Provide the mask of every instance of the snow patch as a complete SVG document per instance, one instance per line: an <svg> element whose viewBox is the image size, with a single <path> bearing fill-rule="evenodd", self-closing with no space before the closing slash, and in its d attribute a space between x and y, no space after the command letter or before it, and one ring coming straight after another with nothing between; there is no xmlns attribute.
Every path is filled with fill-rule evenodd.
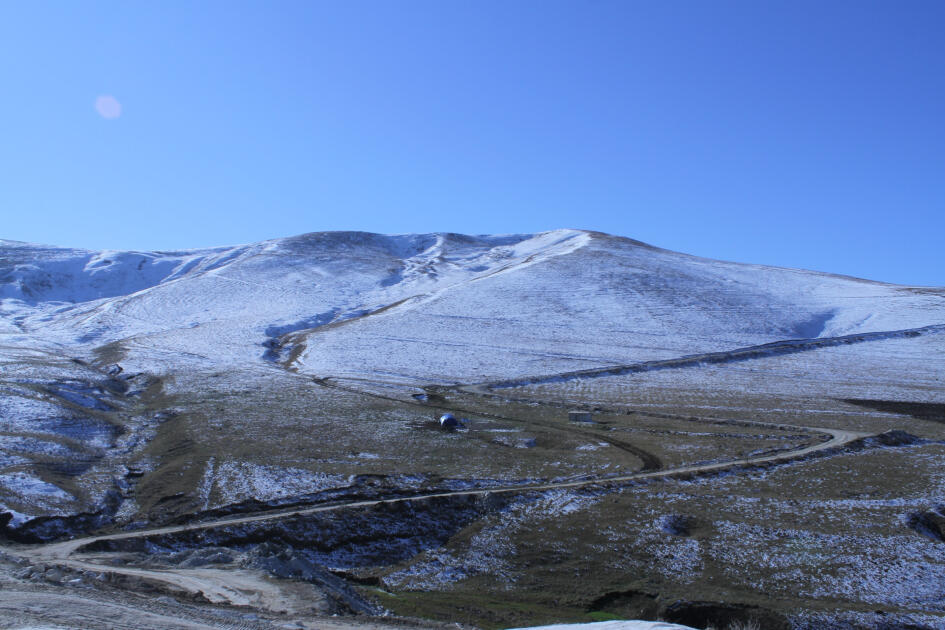
<svg viewBox="0 0 945 630"><path fill-rule="evenodd" d="M233 503L253 498L263 501L301 495L329 489L347 487L351 485L350 478L342 475L322 473L297 468L268 466L246 462L226 461L216 465L213 475L212 486L218 503L223 504Z"/></svg>

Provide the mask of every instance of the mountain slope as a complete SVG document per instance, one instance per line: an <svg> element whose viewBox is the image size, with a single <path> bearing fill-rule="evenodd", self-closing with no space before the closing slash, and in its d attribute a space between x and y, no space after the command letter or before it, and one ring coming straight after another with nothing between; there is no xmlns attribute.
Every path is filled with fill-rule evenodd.
<svg viewBox="0 0 945 630"><path fill-rule="evenodd" d="M406 441L396 456L418 474L438 469L443 444L413 435L417 410L362 415L357 392L374 391L410 401L432 385L500 386L510 395L578 404L619 403L632 399L691 396L725 406L733 393L763 392L767 395L945 402L945 291L897 286L820 273L713 261L659 249L632 240L574 229L531 235L475 236L440 234L387 236L354 232L316 233L234 247L176 252L92 252L1 241L0 250L0 501L19 522L34 516L114 510L116 492L128 494L127 478L144 474L138 498L154 501L191 491L180 510L224 502L281 495L277 484L258 482L235 494L224 473L242 477L248 459L270 471L273 460L302 478L343 480L355 470L389 474L383 457L370 464L359 455L391 451L393 439ZM522 466L512 452L465 466L465 476L508 478L575 474L583 468L575 444L553 432L564 451L551 449L538 468ZM356 391L350 395L318 389L331 382ZM353 415L368 423L370 433L347 425ZM231 435L254 437L251 452ZM535 438L509 438L508 445L532 445ZM637 451L624 444L630 467ZM126 513L145 508L126 501Z"/></svg>
<svg viewBox="0 0 945 630"><path fill-rule="evenodd" d="M529 236L471 237L449 234L386 236L361 233L319 233L237 247L170 253L88 252L5 242L0 247L0 291L6 345L51 345L86 358L92 349L119 341L130 360L173 365L196 361L217 364L291 360L298 369L321 375L387 375L416 381L449 382L591 368L616 363L670 358L682 353L711 352L793 338L808 338L920 327L945 322L943 294L811 272L711 261L657 249L631 240L580 231L564 230Z"/></svg>
<svg viewBox="0 0 945 630"><path fill-rule="evenodd" d="M108 574L168 576L149 563L155 558L188 573L206 552L227 559L212 578L246 601L238 566L260 566L259 585L303 556L317 574L377 584L385 605L402 614L519 626L525 608L536 618L587 620L587 613L654 618L658 606L694 615L714 601L742 603L714 613L803 620L807 609L858 611L901 606L899 621L942 611L935 576L945 575L945 547L941 547L941 464L945 431L945 289L896 286L828 274L706 260L599 233L563 230L530 235L316 233L240 246L176 252L95 252L0 241L0 536L25 543L187 522L179 540L147 540L151 554L124 558L139 567L96 566ZM444 431L437 420L446 411L468 419L458 431ZM213 521L223 525L219 539L198 534ZM825 547L846 549L840 556L817 552Z"/></svg>

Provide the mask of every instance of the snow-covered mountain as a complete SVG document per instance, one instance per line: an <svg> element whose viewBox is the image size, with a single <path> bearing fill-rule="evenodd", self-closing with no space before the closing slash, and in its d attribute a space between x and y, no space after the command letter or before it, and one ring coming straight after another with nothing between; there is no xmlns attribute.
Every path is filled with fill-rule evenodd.
<svg viewBox="0 0 945 630"><path fill-rule="evenodd" d="M440 234L386 236L352 232L315 233L235 247L175 252L93 252L0 241L0 340L8 352L43 350L88 358L106 344L119 344L125 360L142 370L159 371L194 363L214 365L271 361L314 375L384 378L424 384L476 381L585 369L752 346L787 339L833 337L866 332L907 330L945 323L945 290L904 287L821 273L714 261L658 249L633 240L578 230L561 230L533 235L475 236Z"/></svg>
<svg viewBox="0 0 945 630"><path fill-rule="evenodd" d="M658 249L633 240L586 231L560 230L532 235L472 236L437 234L388 236L353 232L316 233L235 247L175 252L95 252L0 241L0 503L18 524L37 514L114 513L116 488L128 496L127 480L162 463L142 497L200 491L200 477L189 480L190 457L207 457L208 471L243 465L243 457L230 447L225 455L178 442L166 419L181 411L176 402L141 395L154 382L161 396L184 396L185 412L197 414L180 424L184 433L227 422L254 435L261 452L279 452L281 437L265 407L289 386L313 389L313 379L328 379L359 391L381 390L407 401L434 385L510 388L534 399L609 404L632 399L646 405L642 392L697 393L702 405L727 405L730 393L831 400L849 398L945 402L945 289L898 286L821 273L714 261ZM311 461L312 474L342 479L361 464L326 456ZM285 401L284 416L331 433L338 420L330 414L316 423L304 404ZM346 458L369 449L358 432L336 438ZM255 392L243 412L213 401L236 392ZM373 437L378 452L386 445L384 423ZM287 455L283 465L296 471L296 461ZM260 494L255 490L231 498L235 501ZM185 453L177 473L176 448ZM325 390L306 392L305 396L328 396Z"/></svg>
<svg viewBox="0 0 945 630"><path fill-rule="evenodd" d="M478 590L484 575L511 592L523 583L572 590L575 566L595 567L580 607L618 595L620 615L658 586L664 603L691 596L704 571L717 581L696 593L758 593L758 602L770 599L768 578L777 571L780 592L829 608L839 600L863 610L895 606L940 613L940 597L927 578L942 574L940 531L942 414L945 404L945 288L903 287L824 273L706 260L595 232L560 230L532 235L381 235L351 232L317 233L233 247L173 252L95 252L0 241L0 537L29 542L299 505L440 494L428 507L392 503L321 520L294 517L257 540L317 540L303 557L344 570L388 566L378 584L411 592ZM668 475L713 470L718 462L771 464L772 453L797 456L780 470L704 477L702 484ZM483 496L481 513L468 489L532 488L507 504ZM469 417L461 432L443 432L435 419L447 411ZM574 482L621 480L629 486L575 490ZM822 572L824 545L848 550ZM626 575L653 576L641 591L627 590ZM594 422L570 422L573 408L593 409ZM657 487L627 473L659 474L668 482ZM255 539L240 525L232 530L239 541ZM845 447L821 439L847 435ZM561 582L540 582L558 570Z"/></svg>
<svg viewBox="0 0 945 630"><path fill-rule="evenodd" d="M944 376L945 290L891 285L815 272L713 261L659 249L633 240L578 230L560 230L533 235L473 236L438 234L389 236L352 232L315 233L235 247L175 252L95 252L0 241L0 346L8 366L24 357L73 358L101 366L119 361L125 370L159 375L197 369L287 369L309 375L407 386L498 381L526 383L559 374L712 355L711 364L731 353L750 358L768 376L791 361L766 366L756 347L803 338L846 345L850 336L869 334L870 344L828 354L791 369L815 383L840 372L850 381L902 382L936 392ZM672 373L672 380L709 378L709 370ZM890 350L909 361L889 360ZM733 386L728 372L720 388Z"/></svg>

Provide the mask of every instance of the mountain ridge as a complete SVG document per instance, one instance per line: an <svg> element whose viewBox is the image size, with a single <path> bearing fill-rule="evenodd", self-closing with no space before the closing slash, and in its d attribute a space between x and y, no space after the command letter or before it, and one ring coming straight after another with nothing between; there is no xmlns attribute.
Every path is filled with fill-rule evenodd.
<svg viewBox="0 0 945 630"><path fill-rule="evenodd" d="M10 259L9 249L25 252L31 250L37 254L73 254L78 257L87 256L90 263L111 257L129 257L140 256L146 259L207 257L223 253L245 252L257 247L316 240L324 242L329 239L352 243L373 241L388 244L393 255L408 258L410 241L429 240L439 238L470 242L490 243L497 246L511 244L550 234L569 233L586 235L596 240L608 240L657 252L666 253L712 263L744 266L760 270L780 270L815 274L888 286L894 286L912 289L945 290L945 286L914 285L888 282L829 271L720 259L681 252L661 247L632 238L598 231L573 228L560 228L536 233L480 234L464 234L452 232L410 233L376 233L356 230L318 231L242 244L165 250L161 249L87 249L8 239L0 239L0 263ZM396 245L399 240L407 242ZM13 297L7 294L0 297Z"/></svg>
<svg viewBox="0 0 945 630"><path fill-rule="evenodd" d="M139 350L145 364L152 349L166 355L189 345L193 353L224 363L272 359L272 348L293 344L294 368L319 374L343 372L378 361L377 347L389 348L390 361L376 370L434 382L499 377L509 367L521 374L579 370L608 364L667 359L684 351L711 352L784 340L914 328L943 323L941 296L935 292L826 273L713 260L665 250L632 239L583 230L557 230L535 234L465 235L450 233L383 235L364 232L316 232L239 246L170 252L92 251L29 245L0 246L0 321L6 320L7 343L49 343L88 358L95 348L118 342ZM476 359L462 362L452 358L435 370L404 369L403 363L436 362L430 348L465 347ZM570 366L543 360L547 354L572 357ZM471 364L480 365L489 374L472 374Z"/></svg>

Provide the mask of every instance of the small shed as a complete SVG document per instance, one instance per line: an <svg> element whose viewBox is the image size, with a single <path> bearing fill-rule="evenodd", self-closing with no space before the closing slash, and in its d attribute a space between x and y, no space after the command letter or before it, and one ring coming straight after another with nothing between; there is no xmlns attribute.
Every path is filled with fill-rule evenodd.
<svg viewBox="0 0 945 630"><path fill-rule="evenodd" d="M452 413L447 413L442 415L439 419L439 423L441 428L446 430L453 431L459 426L459 422Z"/></svg>
<svg viewBox="0 0 945 630"><path fill-rule="evenodd" d="M592 412L583 410L570 410L568 413L569 421L573 422L577 422L590 423L594 422Z"/></svg>

